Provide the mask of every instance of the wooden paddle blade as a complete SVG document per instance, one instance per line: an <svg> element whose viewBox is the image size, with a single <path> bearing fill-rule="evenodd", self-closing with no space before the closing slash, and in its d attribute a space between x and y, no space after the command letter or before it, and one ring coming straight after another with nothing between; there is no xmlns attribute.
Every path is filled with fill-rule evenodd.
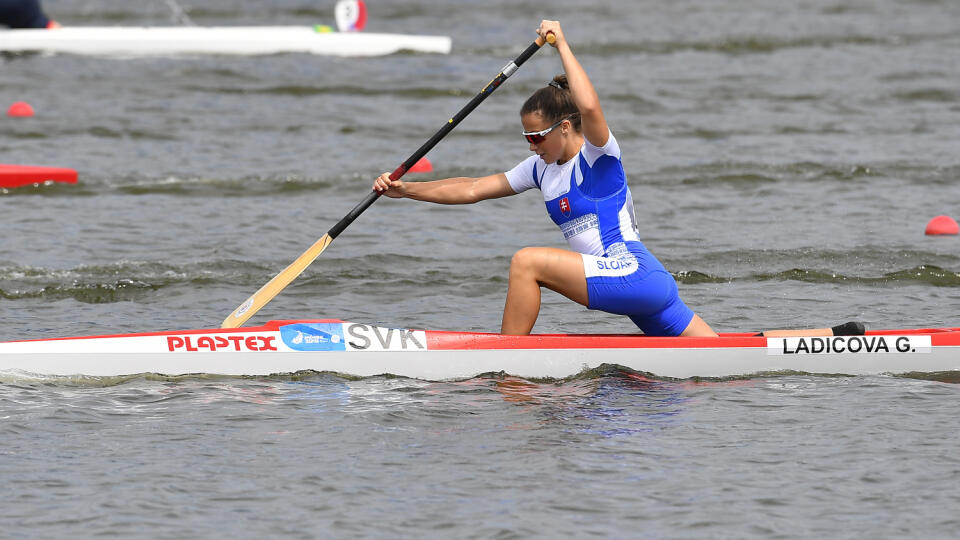
<svg viewBox="0 0 960 540"><path fill-rule="evenodd" d="M307 268L326 248L334 240L329 234L325 234L305 252L251 296L223 321L221 328L236 328L240 326L269 302Z"/></svg>

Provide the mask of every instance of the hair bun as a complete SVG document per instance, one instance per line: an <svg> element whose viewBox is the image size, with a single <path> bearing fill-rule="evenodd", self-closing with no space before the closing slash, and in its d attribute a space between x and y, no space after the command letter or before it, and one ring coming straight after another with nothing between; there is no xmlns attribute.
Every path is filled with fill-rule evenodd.
<svg viewBox="0 0 960 540"><path fill-rule="evenodd" d="M567 78L565 74L561 74L554 77L553 79L548 85L561 90L565 90L569 89L569 84Z"/></svg>
<svg viewBox="0 0 960 540"><path fill-rule="evenodd" d="M520 111L521 116L532 113L537 113L552 124L569 117L574 127L579 133L581 128L580 123L579 110L573 99L566 74L559 74L545 86L538 88L524 103Z"/></svg>

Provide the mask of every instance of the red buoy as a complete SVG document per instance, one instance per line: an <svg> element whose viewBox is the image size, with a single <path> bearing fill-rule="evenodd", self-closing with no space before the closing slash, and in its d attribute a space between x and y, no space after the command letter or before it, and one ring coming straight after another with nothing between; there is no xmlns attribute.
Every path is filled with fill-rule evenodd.
<svg viewBox="0 0 960 540"><path fill-rule="evenodd" d="M935 217L929 221L926 227L925 232L926 235L957 235L960 231L960 227L956 221L950 217L945 215L941 215Z"/></svg>
<svg viewBox="0 0 960 540"><path fill-rule="evenodd" d="M7 115L10 117L31 117L34 115L34 111L28 102L19 101L12 104L7 111Z"/></svg>
<svg viewBox="0 0 960 540"><path fill-rule="evenodd" d="M431 162L425 157L423 157L412 166L409 170L409 172L414 173L421 173L432 172L433 168Z"/></svg>

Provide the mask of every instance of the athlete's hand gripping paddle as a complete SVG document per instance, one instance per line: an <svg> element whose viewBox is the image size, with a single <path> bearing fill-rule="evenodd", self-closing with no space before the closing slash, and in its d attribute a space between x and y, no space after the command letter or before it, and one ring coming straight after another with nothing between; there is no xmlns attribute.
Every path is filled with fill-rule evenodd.
<svg viewBox="0 0 960 540"><path fill-rule="evenodd" d="M305 252L240 305L223 322L221 328L235 328L240 326L270 301L299 275L325 250L327 246L361 214L381 196L380 192L372 191L365 198ZM541 36L517 57L505 66L497 76L492 80L464 107L445 123L443 127L396 169L390 175L391 180L398 180L471 112L536 52L540 49L545 42ZM546 40L552 44L556 39L552 33L547 33Z"/></svg>

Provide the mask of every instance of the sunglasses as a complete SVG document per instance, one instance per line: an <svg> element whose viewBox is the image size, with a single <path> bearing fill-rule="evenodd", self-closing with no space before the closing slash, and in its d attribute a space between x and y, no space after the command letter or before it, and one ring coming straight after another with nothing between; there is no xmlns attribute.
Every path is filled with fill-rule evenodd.
<svg viewBox="0 0 960 540"><path fill-rule="evenodd" d="M536 144L540 144L545 140L545 136L558 126L562 124L563 121L570 119L574 114L566 116L546 129L538 131L525 131L521 133L529 143Z"/></svg>

